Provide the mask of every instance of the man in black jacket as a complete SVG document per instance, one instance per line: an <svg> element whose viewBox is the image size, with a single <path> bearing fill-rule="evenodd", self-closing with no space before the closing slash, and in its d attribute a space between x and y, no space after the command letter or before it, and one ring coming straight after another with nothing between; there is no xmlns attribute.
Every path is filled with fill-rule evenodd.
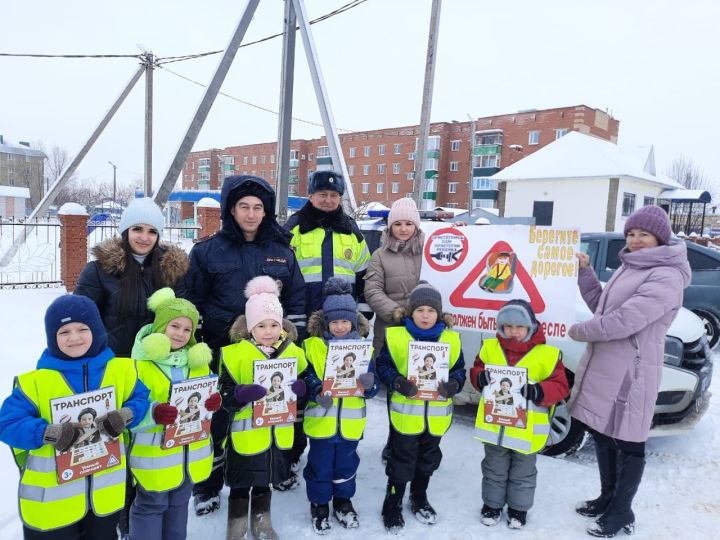
<svg viewBox="0 0 720 540"><path fill-rule="evenodd" d="M305 284L290 244L291 235L282 229L275 219L275 195L271 186L262 178L244 175L225 178L221 194L221 209L222 229L214 235L197 243L190 252L190 268L187 275L187 298L195 304L202 316L202 338L214 351L213 369L216 373L220 348L230 344L229 331L232 324L239 315L244 314L246 298L244 293L247 283L256 276L268 275L281 283L280 300L287 319L295 325L302 339L306 334ZM228 415L222 409L213 415L212 432L215 445L215 459L212 473L209 479L196 485L194 489L196 514L201 515L219 509L219 493L223 486L223 473L224 455L221 443L227 433Z"/></svg>

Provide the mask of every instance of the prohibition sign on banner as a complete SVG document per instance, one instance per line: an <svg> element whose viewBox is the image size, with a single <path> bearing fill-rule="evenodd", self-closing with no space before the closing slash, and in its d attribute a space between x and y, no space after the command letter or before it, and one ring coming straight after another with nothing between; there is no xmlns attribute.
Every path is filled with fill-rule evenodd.
<svg viewBox="0 0 720 540"><path fill-rule="evenodd" d="M451 271L459 267L464 261L468 253L468 241L466 236L456 228L441 228L432 233L426 242L424 250L425 259L430 266L434 269L441 272L446 272Z"/></svg>

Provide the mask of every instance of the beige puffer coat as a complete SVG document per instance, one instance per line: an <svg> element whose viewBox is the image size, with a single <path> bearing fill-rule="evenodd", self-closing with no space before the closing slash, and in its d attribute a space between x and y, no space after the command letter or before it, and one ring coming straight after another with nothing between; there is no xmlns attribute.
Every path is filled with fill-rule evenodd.
<svg viewBox="0 0 720 540"><path fill-rule="evenodd" d="M409 295L420 279L424 234L420 229L407 243L394 238L387 229L383 234L381 247L373 253L366 273L365 296L366 301L375 314L373 346L376 355L380 353L385 340L385 329L388 325L399 324L404 312Z"/></svg>

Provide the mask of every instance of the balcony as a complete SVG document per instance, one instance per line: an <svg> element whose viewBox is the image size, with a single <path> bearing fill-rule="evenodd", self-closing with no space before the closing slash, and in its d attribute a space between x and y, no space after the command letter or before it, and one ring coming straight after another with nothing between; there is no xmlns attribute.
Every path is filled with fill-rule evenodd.
<svg viewBox="0 0 720 540"><path fill-rule="evenodd" d="M500 145L484 145L480 146L475 146L473 149L473 156L484 155L497 154L501 154L502 146Z"/></svg>
<svg viewBox="0 0 720 540"><path fill-rule="evenodd" d="M500 167L473 167L473 178L482 177L487 177L491 176L500 171Z"/></svg>
<svg viewBox="0 0 720 540"><path fill-rule="evenodd" d="M433 201L437 199L437 192L433 192L427 191L422 194L422 198L425 200L433 200Z"/></svg>
<svg viewBox="0 0 720 540"><path fill-rule="evenodd" d="M426 155L428 159L429 158L434 158L439 159L440 155L440 150L428 150Z"/></svg>
<svg viewBox="0 0 720 540"><path fill-rule="evenodd" d="M289 167L292 168L297 168L299 165L299 160L297 159L290 159L289 162Z"/></svg>
<svg viewBox="0 0 720 540"><path fill-rule="evenodd" d="M297 176L290 176L288 180L289 184L293 185L298 183L299 179L299 177Z"/></svg>
<svg viewBox="0 0 720 540"><path fill-rule="evenodd" d="M472 198L478 200L497 200L498 190L496 189L486 189L482 190L473 190L472 194Z"/></svg>
<svg viewBox="0 0 720 540"><path fill-rule="evenodd" d="M332 165L332 159L330 156L324 157L317 156L317 162L318 166L323 165Z"/></svg>

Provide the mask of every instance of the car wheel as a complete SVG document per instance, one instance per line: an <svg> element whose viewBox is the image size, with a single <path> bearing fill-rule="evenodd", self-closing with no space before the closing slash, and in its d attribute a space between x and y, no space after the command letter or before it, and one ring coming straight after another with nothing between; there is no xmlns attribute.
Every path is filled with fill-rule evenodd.
<svg viewBox="0 0 720 540"><path fill-rule="evenodd" d="M553 416L551 420L550 433L546 447L540 452L544 455L555 457L563 457L577 452L583 445L587 436L587 432L582 424L571 417L565 400L563 400L556 405Z"/></svg>
<svg viewBox="0 0 720 540"><path fill-rule="evenodd" d="M705 331L709 346L712 348L716 346L720 340L720 320L717 315L705 310L698 309L693 311L702 321L705 328Z"/></svg>

